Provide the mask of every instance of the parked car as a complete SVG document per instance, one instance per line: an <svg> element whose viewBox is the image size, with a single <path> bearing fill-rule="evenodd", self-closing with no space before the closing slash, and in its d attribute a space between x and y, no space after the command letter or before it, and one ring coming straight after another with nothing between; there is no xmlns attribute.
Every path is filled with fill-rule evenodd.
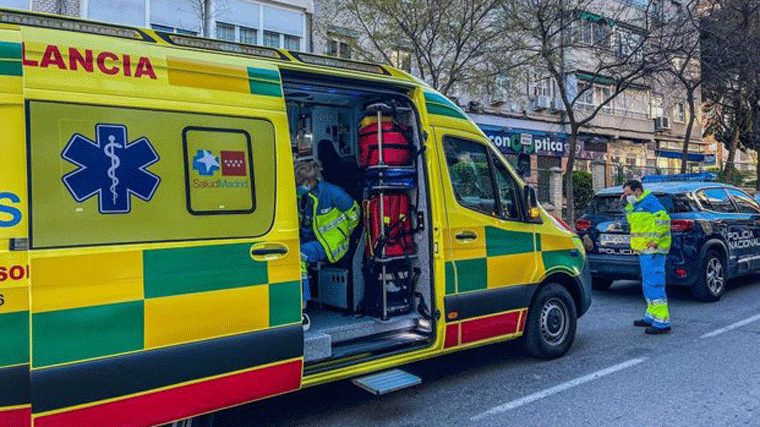
<svg viewBox="0 0 760 427"><path fill-rule="evenodd" d="M703 301L717 301L723 293L728 279L746 274L760 271L760 203L751 196L734 186L710 181L712 174L688 174L676 176L648 176L643 179L645 189L653 192L668 211L671 218L672 246L666 261L667 284L689 287L696 298ZM601 190L594 195L584 215L576 222L575 227L586 248L595 289L608 289L616 279L640 279L640 269L637 257L630 248L630 230L624 216L621 201L622 187L613 187Z"/></svg>

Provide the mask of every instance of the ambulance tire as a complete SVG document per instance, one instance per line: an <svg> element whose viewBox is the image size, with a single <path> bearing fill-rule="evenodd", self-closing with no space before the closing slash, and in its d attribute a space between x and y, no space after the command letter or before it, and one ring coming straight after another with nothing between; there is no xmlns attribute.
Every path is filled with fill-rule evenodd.
<svg viewBox="0 0 760 427"><path fill-rule="evenodd" d="M698 279L692 288L692 294L697 300L705 302L715 302L719 300L724 292L726 287L726 270L724 260L720 252L710 248L706 253L701 266Z"/></svg>
<svg viewBox="0 0 760 427"><path fill-rule="evenodd" d="M574 341L577 324L577 313L574 301L568 291L561 285L554 283L548 283L539 289L533 300L529 309L524 338L524 345L527 352L533 357L550 360L563 356L569 349Z"/></svg>
<svg viewBox="0 0 760 427"><path fill-rule="evenodd" d="M592 281L592 288L595 290L604 291L609 289L610 288L614 281L610 279L602 278L593 278Z"/></svg>

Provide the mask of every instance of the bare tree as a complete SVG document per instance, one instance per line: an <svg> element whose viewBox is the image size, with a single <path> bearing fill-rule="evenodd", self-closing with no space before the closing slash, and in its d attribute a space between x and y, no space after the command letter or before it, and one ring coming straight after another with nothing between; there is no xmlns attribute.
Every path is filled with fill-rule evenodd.
<svg viewBox="0 0 760 427"><path fill-rule="evenodd" d="M459 85L475 84L478 79L499 75L512 68L517 62L512 54L518 51L519 47L505 43L505 37L501 34L503 13L501 6L502 0L354 0L344 1L334 0L332 24L353 28L360 28L365 43L359 42L355 47L359 56L366 59L400 66L400 56L407 55L416 74L444 95L451 95Z"/></svg>
<svg viewBox="0 0 760 427"><path fill-rule="evenodd" d="M706 131L728 147L728 156L723 172L724 177L730 177L735 170L735 160L736 150L742 148L742 141L749 141L753 128L752 119L760 91L760 44L757 40L760 36L760 3L756 0L708 0L702 6L703 26L702 43L703 69L705 86L703 91L711 110Z"/></svg>
<svg viewBox="0 0 760 427"><path fill-rule="evenodd" d="M573 174L579 134L582 128L589 126L601 111L609 108L611 102L622 93L646 82L647 78L659 69L660 52L653 51L649 42L653 31L652 7L641 10L624 3L610 2L604 3L593 0L511 0L504 6L508 13L513 36L522 42L530 52L533 65L539 77L550 77L553 83L556 93L564 106L563 124L569 127L569 151L564 181L565 193L568 199L567 215L572 222L575 216ZM596 90L598 85L605 85L605 90ZM603 14L591 13L592 9Z"/></svg>
<svg viewBox="0 0 760 427"><path fill-rule="evenodd" d="M659 61L663 67L664 73L654 77L659 79L664 87L679 88L678 92L685 94L688 110L688 118L683 139L680 173L686 173L688 161L688 153L697 115L697 103L700 97L700 92L705 74L701 72L701 35L705 22L699 14L702 0L689 0L682 4L673 4L670 11L664 18L663 24L653 37L652 43L662 56Z"/></svg>

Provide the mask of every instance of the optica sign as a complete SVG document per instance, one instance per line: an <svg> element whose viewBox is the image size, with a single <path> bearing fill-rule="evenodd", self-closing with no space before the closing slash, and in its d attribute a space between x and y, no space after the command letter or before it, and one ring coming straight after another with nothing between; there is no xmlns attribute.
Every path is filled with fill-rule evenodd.
<svg viewBox="0 0 760 427"><path fill-rule="evenodd" d="M535 154L545 156L561 157L565 155L568 136L565 134L516 129L506 129L498 126L484 125L478 125L495 146L501 151L506 154L516 154L520 153Z"/></svg>

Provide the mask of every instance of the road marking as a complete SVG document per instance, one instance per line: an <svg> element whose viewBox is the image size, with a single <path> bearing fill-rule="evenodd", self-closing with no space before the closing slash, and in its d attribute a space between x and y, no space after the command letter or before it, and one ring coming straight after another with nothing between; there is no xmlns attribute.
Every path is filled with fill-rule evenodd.
<svg viewBox="0 0 760 427"><path fill-rule="evenodd" d="M702 335L701 338L708 338L716 336L723 333L740 327L756 321L760 320L760 315L756 315L744 320L740 321L706 334Z"/></svg>
<svg viewBox="0 0 760 427"><path fill-rule="evenodd" d="M489 416L506 412L558 393L579 385L592 381L607 375L638 365L646 360L646 358L636 358L610 367L547 389L506 403L495 407L471 418L471 421L479 421Z"/></svg>

